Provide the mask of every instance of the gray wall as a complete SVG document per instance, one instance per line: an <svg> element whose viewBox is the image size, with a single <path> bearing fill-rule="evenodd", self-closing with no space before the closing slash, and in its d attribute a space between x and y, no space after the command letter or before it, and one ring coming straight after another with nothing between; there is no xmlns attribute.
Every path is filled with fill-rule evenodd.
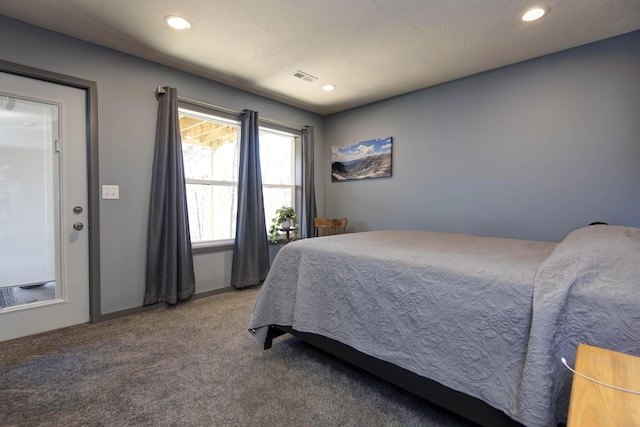
<svg viewBox="0 0 640 427"><path fill-rule="evenodd" d="M316 129L316 187L319 212L327 216L349 216L349 232L382 229L425 229L543 240L560 240L570 230L596 220L640 227L640 32L499 69L328 117L322 117L201 78L0 16L0 59L98 82L100 184L120 184L120 200L101 200L101 298L103 315L140 306L143 301L149 190L157 105L153 92L158 84L177 87L181 95L238 110L249 108L259 111L261 116L296 125L313 125ZM393 177L386 179L330 183L330 147L386 136L394 136ZM197 293L226 287L229 283L231 252L195 255Z"/></svg>
<svg viewBox="0 0 640 427"><path fill-rule="evenodd" d="M626 35L480 74L328 117L325 122L326 143L323 149L325 176L325 216L349 217L349 231L388 229L420 229L539 240L559 241L571 230L597 220L640 228L640 31ZM393 135L393 174L392 178L342 182L330 182L330 147Z"/></svg>
<svg viewBox="0 0 640 427"><path fill-rule="evenodd" d="M315 125L318 156L322 146L322 117L173 69L4 17L0 15L0 59L97 82L98 92L100 183L120 185L120 200L100 200L101 302L102 315L141 306L143 302L149 195L157 110L157 102L154 96L157 85L177 87L179 95L236 110L248 108L258 111L261 117L296 125ZM195 255L196 291L200 293L230 286L231 251ZM323 170L318 167L316 177L320 206L323 201Z"/></svg>

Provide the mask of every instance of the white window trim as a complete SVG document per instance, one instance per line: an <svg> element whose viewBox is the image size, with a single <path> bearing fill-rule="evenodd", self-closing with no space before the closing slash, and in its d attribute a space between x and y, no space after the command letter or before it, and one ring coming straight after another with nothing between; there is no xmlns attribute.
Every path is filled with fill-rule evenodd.
<svg viewBox="0 0 640 427"><path fill-rule="evenodd" d="M291 202L298 213L297 197L301 184L299 180L301 165L297 164L300 159L301 127L282 124L266 119L260 119L259 131L280 134L292 137L292 147L291 166L292 180L290 185L282 184L263 184L263 188L274 189L289 189L291 193ZM240 113L231 114L227 111L218 110L213 106L202 106L181 101L179 107L181 114L198 118L207 118L213 121L233 126L240 126ZM193 254L231 250L233 249L235 238L192 242ZM193 184L227 186L238 186L238 182L232 181L222 181L204 180L185 178L185 184ZM264 218L268 224L271 218Z"/></svg>

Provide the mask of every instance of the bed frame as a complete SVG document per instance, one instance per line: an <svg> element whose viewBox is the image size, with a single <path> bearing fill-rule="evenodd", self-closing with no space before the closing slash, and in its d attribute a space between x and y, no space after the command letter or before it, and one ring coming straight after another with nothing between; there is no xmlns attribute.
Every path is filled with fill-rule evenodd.
<svg viewBox="0 0 640 427"><path fill-rule="evenodd" d="M505 426L513 427L522 425L512 419L503 412L492 407L481 400L449 388L437 382L418 375L396 365L365 354L337 341L315 334L297 331L287 326L273 326L269 327L264 346L265 350L271 348L274 338L287 333L294 335L307 343L416 395L426 400L468 419L484 426Z"/></svg>

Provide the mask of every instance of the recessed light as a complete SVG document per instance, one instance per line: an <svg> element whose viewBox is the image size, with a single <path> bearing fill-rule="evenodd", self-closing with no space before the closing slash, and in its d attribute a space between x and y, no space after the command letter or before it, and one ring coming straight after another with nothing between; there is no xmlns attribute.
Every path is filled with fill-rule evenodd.
<svg viewBox="0 0 640 427"><path fill-rule="evenodd" d="M170 26L175 29L182 30L191 28L190 27L190 23L185 19L181 17L177 16L169 15L171 16L165 16L164 19L166 23Z"/></svg>
<svg viewBox="0 0 640 427"><path fill-rule="evenodd" d="M326 84L322 86L322 89L325 91L331 91L337 88L336 87L336 86L332 84Z"/></svg>
<svg viewBox="0 0 640 427"><path fill-rule="evenodd" d="M521 19L526 22L534 21L539 19L543 16L548 12L548 9L538 7L527 10L522 16Z"/></svg>

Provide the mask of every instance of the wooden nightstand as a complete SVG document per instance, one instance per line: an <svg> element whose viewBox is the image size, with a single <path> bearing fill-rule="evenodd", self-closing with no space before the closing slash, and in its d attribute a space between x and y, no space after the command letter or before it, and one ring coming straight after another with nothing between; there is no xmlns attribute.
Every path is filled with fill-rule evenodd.
<svg viewBox="0 0 640 427"><path fill-rule="evenodd" d="M574 374L571 395L567 427L576 427L605 426L609 427L620 426L640 426L640 396L606 387L593 382ZM640 391L640 358L583 344L579 344L577 352L575 371L605 383L632 390Z"/></svg>

